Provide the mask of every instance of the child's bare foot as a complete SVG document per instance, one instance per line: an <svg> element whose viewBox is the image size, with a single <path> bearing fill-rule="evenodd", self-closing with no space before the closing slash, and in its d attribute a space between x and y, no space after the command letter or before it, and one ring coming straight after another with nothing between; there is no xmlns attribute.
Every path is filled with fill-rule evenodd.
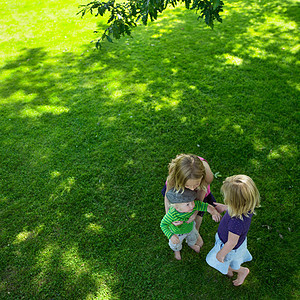
<svg viewBox="0 0 300 300"><path fill-rule="evenodd" d="M174 251L175 257L177 260L181 260L181 258L180 251Z"/></svg>
<svg viewBox="0 0 300 300"><path fill-rule="evenodd" d="M195 244L195 245L189 247L192 248L195 252L199 253L200 252L200 248L201 248L199 245Z"/></svg>
<svg viewBox="0 0 300 300"><path fill-rule="evenodd" d="M229 267L228 271L227 276L231 278L231 276L232 278L234 274L233 273L232 269Z"/></svg>
<svg viewBox="0 0 300 300"><path fill-rule="evenodd" d="M248 268L241 267L238 273L238 275L237 279L233 281L233 284L236 286L242 285L245 279L248 275L250 271Z"/></svg>

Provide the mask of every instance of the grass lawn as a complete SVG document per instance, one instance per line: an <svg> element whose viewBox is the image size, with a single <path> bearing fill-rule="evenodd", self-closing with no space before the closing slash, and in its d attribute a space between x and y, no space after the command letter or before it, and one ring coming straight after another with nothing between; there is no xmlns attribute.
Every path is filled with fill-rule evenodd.
<svg viewBox="0 0 300 300"><path fill-rule="evenodd" d="M80 19L78 5L88 3L80 0L18 1L1 1L0 100L0 299L268 299L299 299L299 219L298 206L299 182L298 151L299 129L299 2L292 0L281 1L233 0L226 1L223 22L211 30L192 12L180 7L169 9L154 23L134 29L132 38L126 37L112 43L104 42L100 52L89 42L96 37L93 31L104 26L105 21L90 16ZM221 202L220 186L227 176L242 173L253 178L261 194L261 206L254 217L248 236L248 247L254 259L246 265L251 271L242 287L234 287L229 279L206 264L205 257L214 243L214 236L218 226L207 214L200 229L205 244L199 255L184 245L181 262L176 261L159 226L164 213L163 199L160 192L166 178L168 162L179 153L195 153L207 159L213 171L220 174L211 185L213 195Z"/></svg>

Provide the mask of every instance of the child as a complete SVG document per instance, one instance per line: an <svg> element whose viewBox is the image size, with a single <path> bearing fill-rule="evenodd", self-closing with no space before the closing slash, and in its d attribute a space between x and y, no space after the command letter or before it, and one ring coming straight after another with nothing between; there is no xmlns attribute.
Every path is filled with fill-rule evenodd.
<svg viewBox="0 0 300 300"><path fill-rule="evenodd" d="M180 154L173 159L169 165L169 174L165 185L162 191L164 197L165 209L166 213L168 212L170 203L166 196L166 192L173 188L177 190L183 190L187 189L197 191L197 200L199 200L208 203L216 208L219 213L223 212L226 206L216 202L216 201L210 190L210 184L213 180L214 177L209 165L204 158L191 154ZM194 220L196 221L196 228L198 232L199 230L204 213L203 211L196 211L191 217L190 222ZM200 244L202 248L203 242L201 236L200 237ZM172 225L179 225L183 222L176 222Z"/></svg>
<svg viewBox="0 0 300 300"><path fill-rule="evenodd" d="M182 249L182 242L185 238L190 247L198 253L200 252L201 244L199 232L195 229L195 222L189 220L195 211L207 211L211 214L214 221L219 222L221 217L214 207L206 203L199 201L194 202L197 196L197 192L187 189L184 192L178 191L173 188L166 193L166 196L171 204L167 214L163 218L160 224L162 230L169 240L169 245L174 252L176 260L181 260L180 250ZM175 221L182 221L182 224L178 226L171 224Z"/></svg>
<svg viewBox="0 0 300 300"><path fill-rule="evenodd" d="M260 200L259 192L255 184L251 178L245 175L237 175L226 178L221 188L224 198L224 203L227 204L228 208L220 223L215 237L216 241L214 247L208 254L206 258L207 263L225 275L225 274L232 278L234 272L237 272L237 279L233 281L234 286L238 286L242 284L249 273L249 269L241 266L242 263L252 260L252 257L247 248L247 235L255 208L259 206Z"/></svg>

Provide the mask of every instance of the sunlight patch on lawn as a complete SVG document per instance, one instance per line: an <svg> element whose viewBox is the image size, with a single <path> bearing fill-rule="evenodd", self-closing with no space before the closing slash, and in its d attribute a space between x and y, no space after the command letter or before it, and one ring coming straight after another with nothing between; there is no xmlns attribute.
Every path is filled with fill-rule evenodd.
<svg viewBox="0 0 300 300"><path fill-rule="evenodd" d="M178 69L176 68L171 68L172 74L172 75L176 75L178 71Z"/></svg>
<svg viewBox="0 0 300 300"><path fill-rule="evenodd" d="M257 138L254 138L252 142L254 149L258 151L261 151L266 148L266 146L262 141Z"/></svg>
<svg viewBox="0 0 300 300"><path fill-rule="evenodd" d="M247 12L249 9L249 3L241 1L231 3L227 1L226 2L223 9L222 15L221 15L223 20L227 18L226 17L236 13L241 14ZM250 7L253 8L255 7Z"/></svg>
<svg viewBox="0 0 300 300"><path fill-rule="evenodd" d="M103 300L118 299L118 297L112 293L110 286L109 288L109 283L111 282L115 282L116 279L115 279L112 271L108 270L104 270L100 273L102 274L96 273L93 274L93 279L95 280L97 287L97 292L88 294L85 299L88 300L100 299Z"/></svg>
<svg viewBox="0 0 300 300"><path fill-rule="evenodd" d="M123 75L121 71L114 71L109 74L109 76L107 73L107 82L108 82L106 86L105 87L108 91L112 93L113 92L119 89L122 85L120 81L117 80L120 78L120 75L124 76Z"/></svg>
<svg viewBox="0 0 300 300"><path fill-rule="evenodd" d="M287 83L289 86L297 90L298 91L300 91L300 83L290 81L289 79L287 82Z"/></svg>
<svg viewBox="0 0 300 300"><path fill-rule="evenodd" d="M239 134L243 134L244 132L244 131L240 125L235 124L235 125L232 126L235 132Z"/></svg>
<svg viewBox="0 0 300 300"><path fill-rule="evenodd" d="M55 171L51 172L50 177L51 175L52 180L53 179L58 177L62 174L58 171Z"/></svg>
<svg viewBox="0 0 300 300"><path fill-rule="evenodd" d="M134 163L133 159L129 159L124 163L124 167L127 168L130 166L134 165Z"/></svg>
<svg viewBox="0 0 300 300"><path fill-rule="evenodd" d="M260 58L262 59L266 57L268 52L263 49L256 47L250 46L249 48L248 46L248 50L251 54L250 56L254 58Z"/></svg>
<svg viewBox="0 0 300 300"><path fill-rule="evenodd" d="M26 94L23 90L19 90L10 95L9 97L0 99L0 103L3 104L8 104L19 102L28 103L35 99L37 95L37 93Z"/></svg>
<svg viewBox="0 0 300 300"><path fill-rule="evenodd" d="M131 91L133 88L135 92L139 94L141 94L139 93L143 94L147 91L148 85L149 84L143 83L140 83L132 85Z"/></svg>
<svg viewBox="0 0 300 300"><path fill-rule="evenodd" d="M151 38L159 38L165 34L167 34L171 32L171 30L164 29L160 29L159 28L158 33L152 35Z"/></svg>
<svg viewBox="0 0 300 300"><path fill-rule="evenodd" d="M51 258L53 254L54 251L57 250L57 246L55 245L45 245L47 246L43 249L41 251L38 257L37 256L37 261L38 261L40 266L44 266L47 265L47 261L50 265L51 261Z"/></svg>
<svg viewBox="0 0 300 300"><path fill-rule="evenodd" d="M102 233L104 229L101 225L94 223L90 223L87 227L87 231L93 233L98 234Z"/></svg>
<svg viewBox="0 0 300 300"><path fill-rule="evenodd" d="M227 118L222 122L224 123L220 129L218 129L222 132L226 131L228 129L228 125L229 126L231 121ZM203 121L202 123L204 123Z"/></svg>
<svg viewBox="0 0 300 300"><path fill-rule="evenodd" d="M97 184L97 188L100 192L101 191L105 189L105 184L99 180L99 184Z"/></svg>
<svg viewBox="0 0 300 300"><path fill-rule="evenodd" d="M165 97L165 96L160 99L160 101L155 101L153 105L156 112L164 108L171 107L176 107L180 102L181 97L182 99L182 91L177 90L170 95L170 97Z"/></svg>
<svg viewBox="0 0 300 300"><path fill-rule="evenodd" d="M270 152L267 157L269 158L267 159L277 159L283 156L284 157L295 157L297 154L297 149L295 146L291 145L281 145L275 149L271 149Z"/></svg>
<svg viewBox="0 0 300 300"><path fill-rule="evenodd" d="M261 164L260 163L257 159L250 159L250 162L254 167L259 168Z"/></svg>
<svg viewBox="0 0 300 300"><path fill-rule="evenodd" d="M74 276L75 278L79 276L80 274L89 272L90 268L88 264L81 257L78 253L78 248L74 246L70 248L63 251L62 252L62 267L63 269L68 271L69 274Z"/></svg>
<svg viewBox="0 0 300 300"><path fill-rule="evenodd" d="M84 216L88 219L95 217L93 213L92 212L90 213L86 213Z"/></svg>
<svg viewBox="0 0 300 300"><path fill-rule="evenodd" d="M230 53L225 53L227 54L224 54L220 56L215 56L218 58L219 58L223 60L225 60L224 64L229 65L237 65L237 66L242 64L243 63L243 59L229 54Z"/></svg>
<svg viewBox="0 0 300 300"><path fill-rule="evenodd" d="M71 190L74 185L75 185L76 181L74 177L70 177L65 180L57 187L55 192L51 194L49 199L51 200L55 200L60 197L58 196L62 196L66 193L70 193Z"/></svg>
<svg viewBox="0 0 300 300"><path fill-rule="evenodd" d="M121 90L117 90L115 91L111 94L111 98L115 100L116 100L122 97L123 95L123 91Z"/></svg>
<svg viewBox="0 0 300 300"><path fill-rule="evenodd" d="M22 231L24 232L20 232L16 237L15 242L14 240L13 244L18 244L25 241L30 237L34 234L33 233L29 231Z"/></svg>
<svg viewBox="0 0 300 300"><path fill-rule="evenodd" d="M61 106L55 106L45 105L41 105L43 106L38 106L34 108L32 107L27 107L23 109L20 113L20 116L24 118L31 117L40 117L44 114L49 113L47 114L59 115L63 113L69 112L69 109L65 107Z"/></svg>
<svg viewBox="0 0 300 300"><path fill-rule="evenodd" d="M243 37L249 41L249 47L245 48L245 52L251 57L258 57L262 59L267 59L268 57L272 57L277 58L273 51L267 48L273 47L278 48L282 51L287 51L292 54L296 54L299 49L299 38L295 38L295 30L297 30L297 24L293 21L283 19L280 14L269 16L265 16L264 23L258 23L259 25L253 20L252 25L248 27L246 32L240 35L241 40ZM278 35L280 38L280 45L278 42ZM250 40L254 41L250 43Z"/></svg>
<svg viewBox="0 0 300 300"><path fill-rule="evenodd" d="M204 125L207 124L208 120L208 118L206 117L202 117L200 123L202 124L200 125Z"/></svg>
<svg viewBox="0 0 300 300"><path fill-rule="evenodd" d="M14 241L13 240L13 244L19 244L26 241L26 240L31 239L37 237L37 236L41 231L44 227L45 226L41 225L34 229L35 230L29 231L25 230L17 234L17 235Z"/></svg>
<svg viewBox="0 0 300 300"><path fill-rule="evenodd" d="M118 119L114 116L110 116L112 117L108 117L107 121L110 121L108 122L113 123Z"/></svg>

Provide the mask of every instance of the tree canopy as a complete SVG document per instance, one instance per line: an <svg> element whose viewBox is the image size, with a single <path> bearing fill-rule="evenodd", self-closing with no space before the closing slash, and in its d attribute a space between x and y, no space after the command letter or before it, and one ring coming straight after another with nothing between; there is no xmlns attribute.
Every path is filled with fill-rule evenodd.
<svg viewBox="0 0 300 300"><path fill-rule="evenodd" d="M161 13L171 4L174 8L180 3L184 2L187 9L194 10L199 13L198 19L202 18L209 27L213 28L215 19L216 21L223 22L219 14L223 11L223 1L219 0L126 0L123 2L112 0L107 1L93 1L87 4L78 6L80 7L79 15L80 13L83 18L88 11L93 15L103 17L107 12L109 15L107 25L102 34L96 41L96 46L97 48L101 47L101 42L106 39L110 42L112 42L112 38L118 39L122 36L129 35L130 37L132 28L136 26L140 23L147 25L148 21L153 21L157 19L159 13Z"/></svg>

